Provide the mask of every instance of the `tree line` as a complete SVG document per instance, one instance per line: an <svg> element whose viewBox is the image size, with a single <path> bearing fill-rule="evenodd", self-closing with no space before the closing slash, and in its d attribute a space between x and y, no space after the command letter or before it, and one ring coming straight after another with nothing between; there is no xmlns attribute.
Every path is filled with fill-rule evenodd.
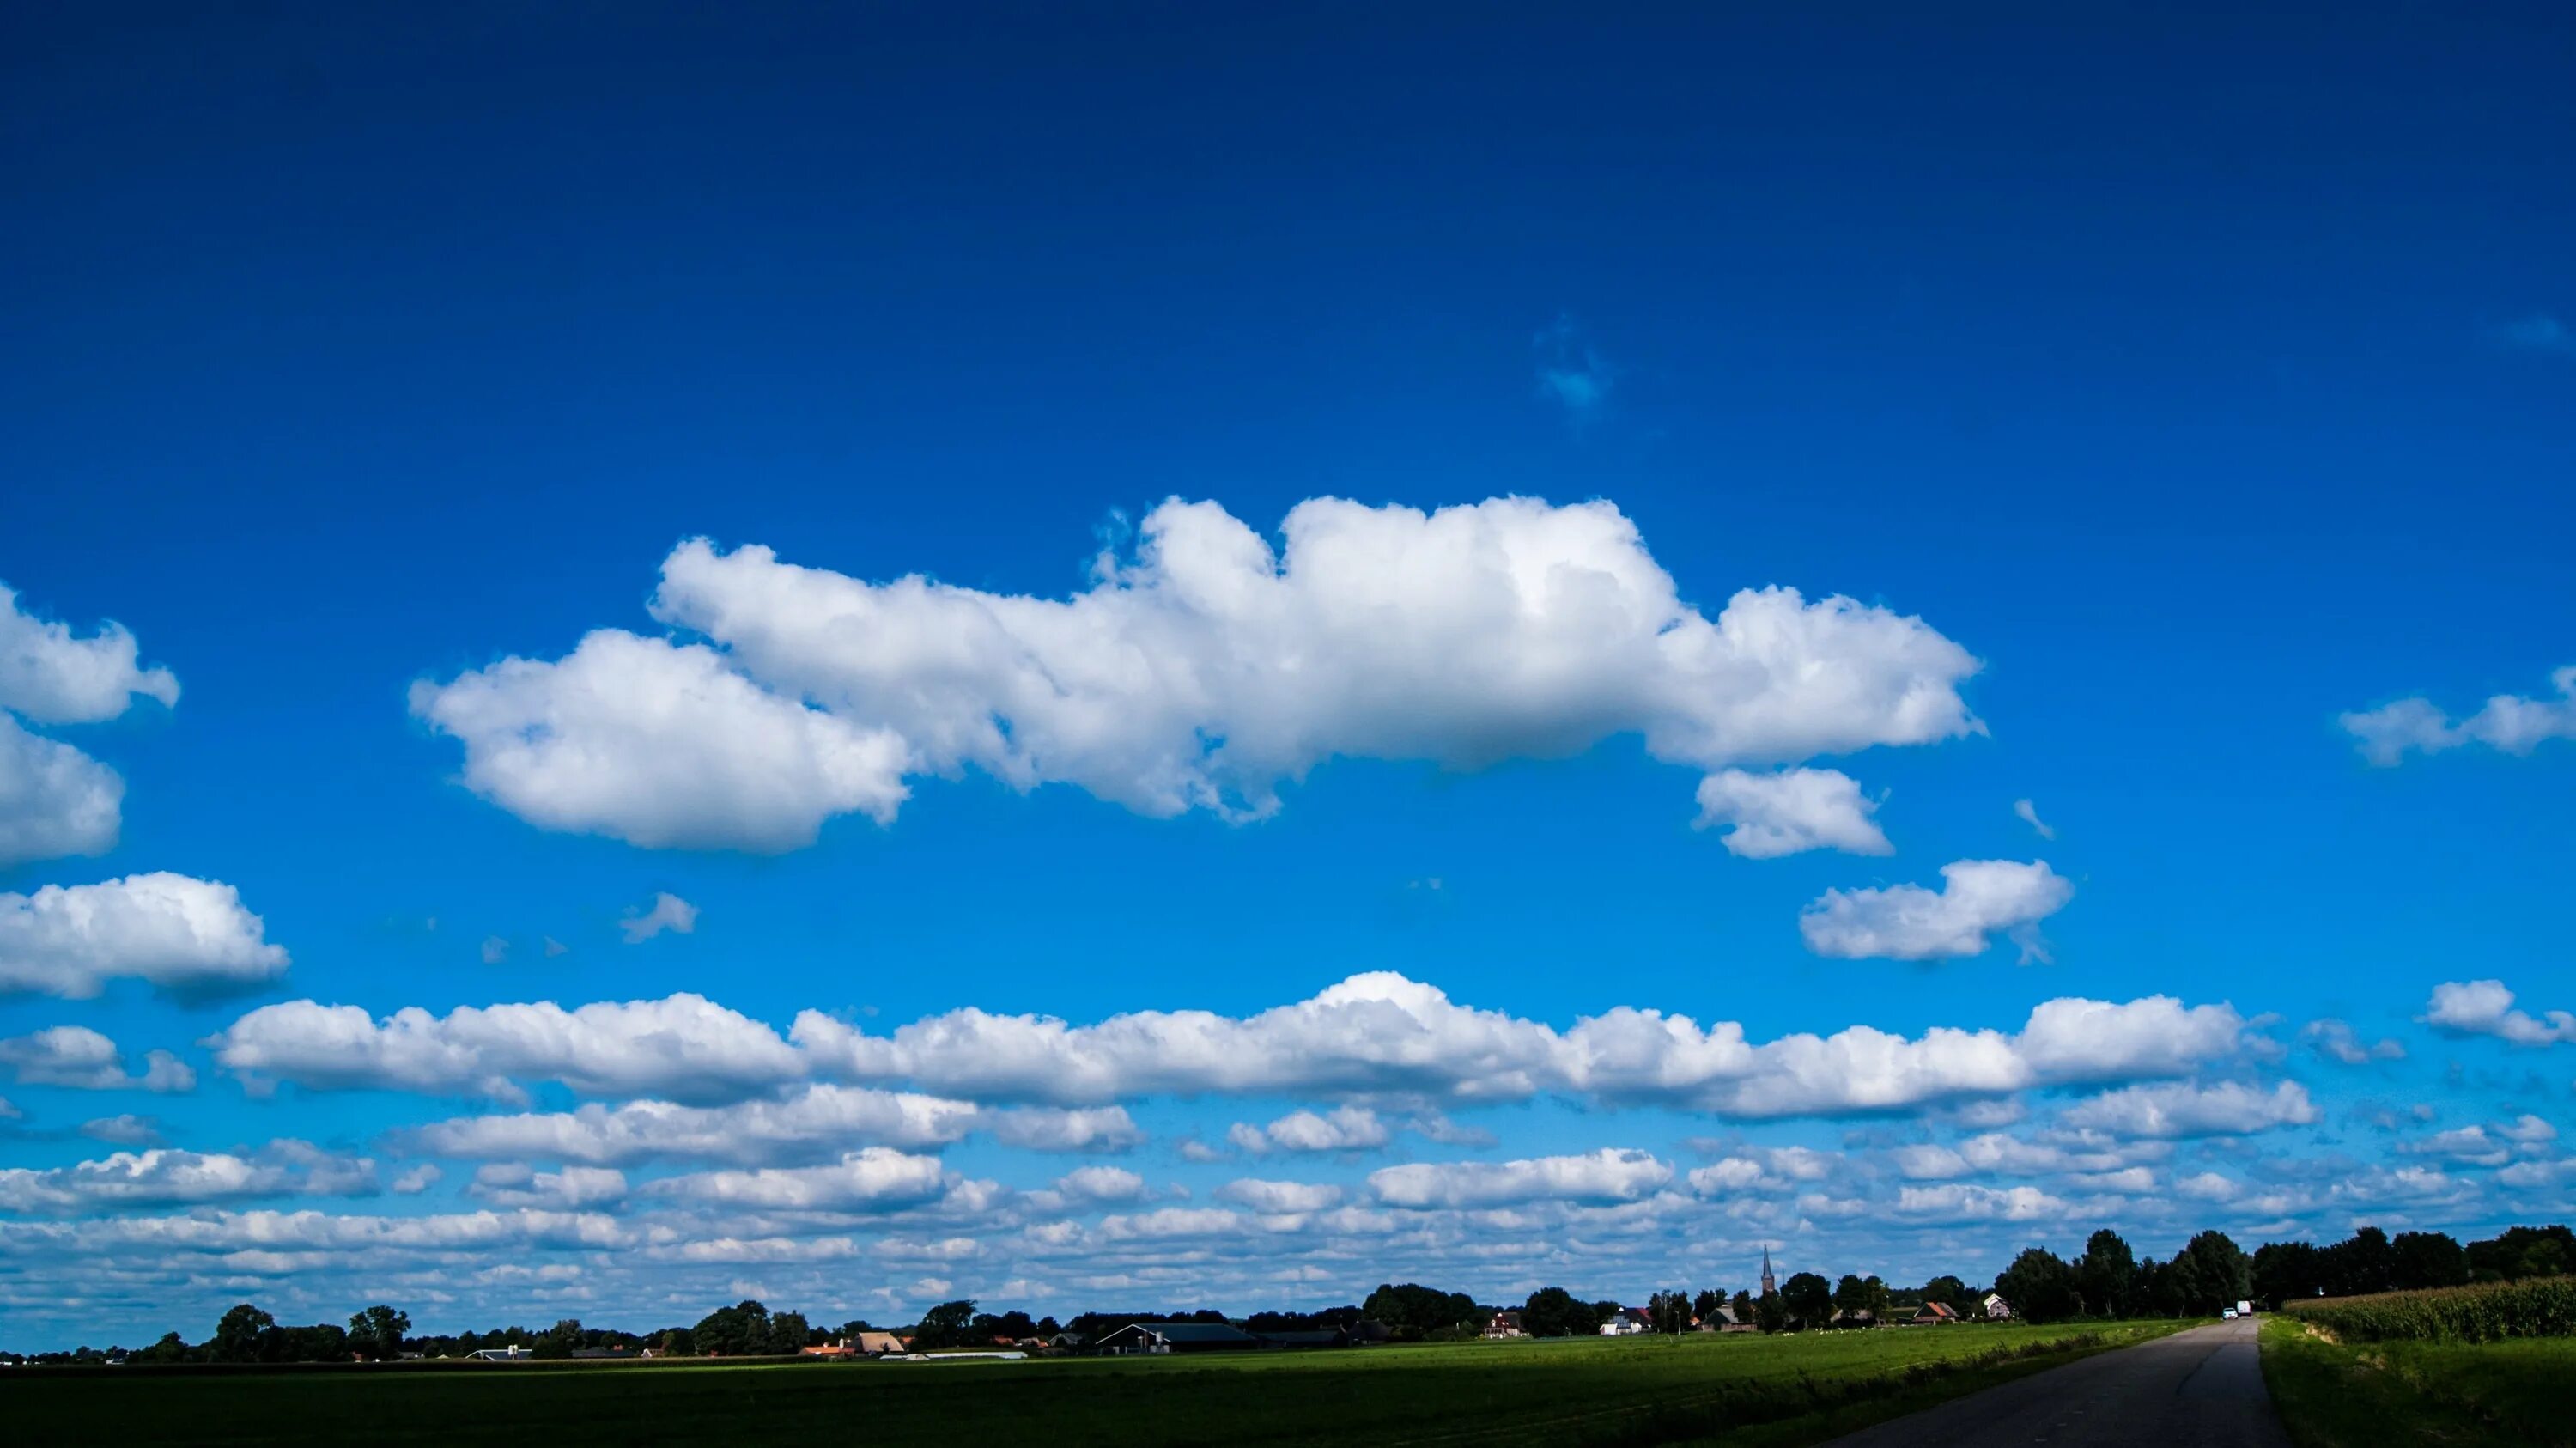
<svg viewBox="0 0 2576 1448"><path fill-rule="evenodd" d="M2043 1323L2082 1317L2209 1316L2241 1300L2276 1307L2293 1300L2576 1274L2576 1232L2554 1225L2514 1227L2467 1245L2444 1233L2362 1227L2337 1243L2273 1242L2247 1255L2223 1232L2204 1230L2168 1259L2140 1258L2115 1230L2096 1230L2071 1262L2039 1246L2019 1253L1991 1285L2019 1319ZM285 1325L249 1302L228 1309L205 1340L192 1345L174 1330L144 1349L0 1355L7 1361L274 1364L467 1356L484 1349L519 1348L540 1359L603 1351L696 1356L782 1356L877 1329L861 1318L828 1327L747 1299L713 1311L695 1323L642 1334L591 1327L568 1317L542 1330L513 1325L447 1335L412 1335L409 1314L387 1304L370 1305L337 1324ZM1917 1288L1893 1289L1875 1275L1845 1274L1837 1281L1803 1270L1766 1295L1717 1288L1657 1290L1643 1308L1655 1332L1680 1332L1729 1312L1738 1323L1773 1332L1887 1320L1892 1310L1938 1301L1963 1318L1981 1317L1987 1292L1954 1275L1935 1276ZM1239 1321L1254 1333L1379 1327L1390 1342L1461 1340L1479 1335L1502 1308L1417 1283L1383 1284L1362 1302L1311 1311L1261 1311ZM1133 1322L1237 1322L1218 1309L1084 1312L1063 1322L1018 1311L982 1312L971 1298L931 1307L912 1325L888 1329L922 1351L1052 1339L1064 1331L1092 1341ZM1590 1336L1626 1309L1614 1300L1586 1301L1550 1285L1531 1293L1518 1307L1523 1332L1542 1337Z"/></svg>

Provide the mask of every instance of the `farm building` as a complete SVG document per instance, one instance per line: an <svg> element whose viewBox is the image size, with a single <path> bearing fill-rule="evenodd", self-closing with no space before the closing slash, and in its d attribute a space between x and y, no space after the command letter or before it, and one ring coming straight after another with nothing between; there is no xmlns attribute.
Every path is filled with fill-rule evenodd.
<svg viewBox="0 0 2576 1448"><path fill-rule="evenodd" d="M1132 1323L1100 1338L1095 1349L1102 1354L1161 1354L1259 1349L1263 1340L1224 1323Z"/></svg>

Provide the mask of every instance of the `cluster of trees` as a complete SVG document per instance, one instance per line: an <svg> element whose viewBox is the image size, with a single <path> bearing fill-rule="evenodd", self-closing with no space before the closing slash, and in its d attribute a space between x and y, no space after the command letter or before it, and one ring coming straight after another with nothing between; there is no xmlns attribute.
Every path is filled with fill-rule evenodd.
<svg viewBox="0 0 2576 1448"><path fill-rule="evenodd" d="M1994 1289L2023 1320L2044 1323L2078 1317L2211 1316L2252 1295L2250 1258L2223 1232L2205 1231L2195 1236L2169 1260L2141 1259L2118 1233L2105 1229L2092 1234L2082 1255L2070 1263L2039 1247L2023 1251L1996 1280Z"/></svg>
<svg viewBox="0 0 2576 1448"><path fill-rule="evenodd" d="M2249 1298L2275 1308L2286 1300L2554 1276L2576 1272L2576 1234L2566 1225L2514 1227L2465 1247L2448 1234L2363 1228L2335 1244L2265 1243L2250 1257L2222 1232L2202 1231L2167 1261L2139 1258L2118 1232L2097 1230L2072 1262L2036 1246L2024 1251L1995 1279L1994 1288L2024 1320L2044 1323L2078 1317L2203 1316ZM568 1357L585 1350L655 1348L671 1355L778 1356L873 1329L862 1319L827 1328L750 1300L716 1310L694 1325L644 1334L589 1328L569 1318L539 1332L512 1325L481 1333L411 1337L409 1315L382 1303L360 1310L346 1324L284 1325L248 1302L227 1310L206 1342L191 1345L176 1331L129 1355L116 1348L37 1355L33 1361L276 1364L466 1355L485 1348L524 1347L538 1357ZM1877 1276L1799 1272L1766 1297L1716 1289L1655 1291L1644 1309L1656 1332L1680 1332L1729 1308L1737 1321L1773 1331L1887 1317L1893 1309L1940 1301L1965 1319L1980 1315L1984 1291L1955 1276L1938 1276L1916 1289L1893 1290ZM1479 1334L1496 1310L1462 1294L1406 1283L1383 1284L1362 1303L1307 1312L1259 1311L1241 1323L1252 1332L1383 1326L1394 1341L1454 1340ZM1016 1310L992 1314L965 1298L930 1308L915 1327L891 1329L923 1348L981 1346L994 1341L1053 1338L1060 1324ZM1521 1307L1523 1331L1540 1336L1589 1336L1623 1309L1616 1301L1584 1301L1553 1285L1531 1293ZM1204 1309L1160 1312L1085 1312L1061 1326L1092 1339L1139 1321L1228 1323L1225 1313Z"/></svg>
<svg viewBox="0 0 2576 1448"><path fill-rule="evenodd" d="M2513 1226L2494 1238L2463 1245L2440 1232L2402 1232L2392 1238L2375 1226L2362 1227L2346 1240L2325 1246L2296 1242L2264 1244L2253 1256L2253 1295L2271 1307L2292 1299L2443 1287L2561 1275L2576 1270L2576 1234L2563 1224L2544 1227Z"/></svg>

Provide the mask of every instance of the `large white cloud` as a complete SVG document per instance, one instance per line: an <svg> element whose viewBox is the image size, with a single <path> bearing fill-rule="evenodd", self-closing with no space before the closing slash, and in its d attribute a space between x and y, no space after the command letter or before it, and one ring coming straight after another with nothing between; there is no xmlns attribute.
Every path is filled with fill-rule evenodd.
<svg viewBox="0 0 2576 1448"><path fill-rule="evenodd" d="M467 743L464 782L478 793L544 828L609 835L648 847L695 846L778 852L811 843L824 818L855 811L888 821L905 795L905 743L888 730L863 728L770 691L737 674L715 650L605 630L592 633L566 658L552 663L512 658L439 686L415 684L410 702L417 716Z"/></svg>
<svg viewBox="0 0 2576 1448"><path fill-rule="evenodd" d="M110 1038L85 1026L59 1026L0 1041L0 1066L9 1070L17 1083L103 1090L138 1089L154 1092L186 1092L196 1085L195 1071L173 1053L156 1049L148 1054L144 1073L129 1076L122 1054Z"/></svg>
<svg viewBox="0 0 2576 1448"><path fill-rule="evenodd" d="M1730 826L1721 841L1731 853L1748 858L1770 858L1827 847L1864 856L1892 854L1892 846L1872 818L1878 802L1864 795L1856 781L1834 769L1794 768L1762 774L1729 768L1707 776L1698 788L1699 827Z"/></svg>
<svg viewBox="0 0 2576 1448"><path fill-rule="evenodd" d="M378 1021L356 1006L323 1006L308 999L261 1007L207 1041L219 1064L259 1090L284 1080L319 1089L382 1089L516 1101L525 1098L517 1079L559 1081L586 1095L661 1096L696 1102L740 1098L804 1075L804 1061L771 1028L693 994L684 993L658 1000L593 1003L569 1010L550 1002L459 1008L442 1017L412 1006Z"/></svg>
<svg viewBox="0 0 2576 1448"><path fill-rule="evenodd" d="M1942 867L1943 887L1938 891L1915 885L1828 891L1803 911L1799 926L1810 950L1829 957L1919 960L1979 955L1987 949L1994 931L2019 931L2058 911L2073 897L2073 885L2041 862L1962 860ZM2042 954L2034 936L2021 935L2026 960Z"/></svg>
<svg viewBox="0 0 2576 1448"><path fill-rule="evenodd" d="M263 919L244 908L233 886L158 871L84 886L44 886L31 895L0 892L0 992L26 991L72 998L95 997L112 978L136 978L178 995L253 989L274 979L288 967L287 951L265 940Z"/></svg>
<svg viewBox="0 0 2576 1448"><path fill-rule="evenodd" d="M1752 1044L1732 1021L1701 1028L1688 1017L1623 1006L1560 1031L1544 1023L1458 1005L1436 988L1390 972L1357 975L1309 999L1239 1019L1200 1011L1130 1013L1082 1027L1051 1018L958 1010L875 1036L815 1012L799 1016L790 1034L822 1073L862 1080L911 1081L922 1088L977 1099L1030 1099L1078 1104L1164 1095L1426 1095L1460 1101L1519 1100L1547 1092L1763 1117L1890 1110L2046 1085L2175 1076L2240 1050L2246 1022L2226 1005L2191 1007L2161 996L2120 1004L2062 997L2035 1008L2021 1033L1935 1028L1914 1039L1865 1027Z"/></svg>
<svg viewBox="0 0 2576 1448"><path fill-rule="evenodd" d="M1615 506L1503 498L1431 512L1314 498L1288 514L1281 551L1215 504L1168 501L1146 516L1134 557L1097 559L1094 586L1065 600L991 593L907 577L883 585L780 562L770 549L685 542L665 560L653 616L706 641L674 644L613 630L594 632L562 661L514 659L413 690L414 713L465 745L467 785L539 826L604 833L637 843L779 850L810 842L823 819L853 811L890 819L914 776L981 770L1021 790L1062 782L1151 816L1205 809L1236 820L1271 814L1283 785L1337 754L1472 768L1508 758L1568 756L1616 734L1640 734L1653 757L1710 770L1939 740L1980 729L1957 692L1978 661L1920 620L1836 596L1811 603L1791 589L1742 590L1712 620L1687 604Z"/></svg>
<svg viewBox="0 0 2576 1448"><path fill-rule="evenodd" d="M132 1207L192 1204L281 1195L367 1195L378 1189L372 1160L338 1156L297 1141L280 1141L251 1156L166 1149L116 1153L104 1159L50 1169L0 1168L0 1210L59 1215Z"/></svg>
<svg viewBox="0 0 2576 1448"><path fill-rule="evenodd" d="M2069 1108L2062 1118L2067 1125L2127 1137L2175 1139L2249 1134L2281 1126L2314 1123L2319 1114L2301 1084L2283 1080L2269 1090L2230 1081L2207 1087L2176 1083L2131 1086L2082 1101Z"/></svg>
<svg viewBox="0 0 2576 1448"><path fill-rule="evenodd" d="M2576 664L2556 669L2550 677L2556 698L2535 698L2503 694L2492 696L2477 712L2456 721L2426 698L2412 697L2371 710L2343 714L2339 720L2369 763L2383 767L2399 764L2410 751L2430 754L2478 743L2511 754L2526 755L2543 742L2576 737Z"/></svg>
<svg viewBox="0 0 2576 1448"><path fill-rule="evenodd" d="M1412 1208L1480 1208L1543 1200L1606 1202L1636 1201L1664 1188L1674 1177L1673 1168L1645 1151L1605 1148L1586 1154L1543 1157L1502 1162L1411 1163L1379 1169L1368 1176L1369 1189L1378 1200L1392 1206Z"/></svg>
<svg viewBox="0 0 2576 1448"><path fill-rule="evenodd" d="M2490 1035L2517 1045L2545 1045L2576 1042L2576 1014L2565 1010L2549 1010L2536 1017L2514 1007L2515 994L2497 979L2437 984L2422 1021L2446 1033L2456 1035Z"/></svg>

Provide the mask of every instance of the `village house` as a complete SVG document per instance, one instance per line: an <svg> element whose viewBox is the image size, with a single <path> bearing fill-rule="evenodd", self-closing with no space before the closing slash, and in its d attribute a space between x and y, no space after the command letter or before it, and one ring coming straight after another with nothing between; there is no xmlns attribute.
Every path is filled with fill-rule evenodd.
<svg viewBox="0 0 2576 1448"><path fill-rule="evenodd" d="M1599 1335L1610 1336L1641 1335L1652 1332L1652 1319L1644 1309L1621 1306L1599 1328Z"/></svg>
<svg viewBox="0 0 2576 1448"><path fill-rule="evenodd" d="M1998 1295L1990 1293L1983 1298L1982 1305L1985 1317L1991 1320L2008 1320L2013 1316L2012 1311L2007 1301Z"/></svg>
<svg viewBox="0 0 2576 1448"><path fill-rule="evenodd" d="M1525 1336L1521 1312L1517 1310L1497 1311L1481 1335L1489 1339L1504 1339Z"/></svg>
<svg viewBox="0 0 2576 1448"><path fill-rule="evenodd" d="M1918 1307L1912 1315L1902 1320L1906 1325L1943 1325L1958 1322L1958 1314L1945 1303L1937 1302L1926 1302Z"/></svg>

